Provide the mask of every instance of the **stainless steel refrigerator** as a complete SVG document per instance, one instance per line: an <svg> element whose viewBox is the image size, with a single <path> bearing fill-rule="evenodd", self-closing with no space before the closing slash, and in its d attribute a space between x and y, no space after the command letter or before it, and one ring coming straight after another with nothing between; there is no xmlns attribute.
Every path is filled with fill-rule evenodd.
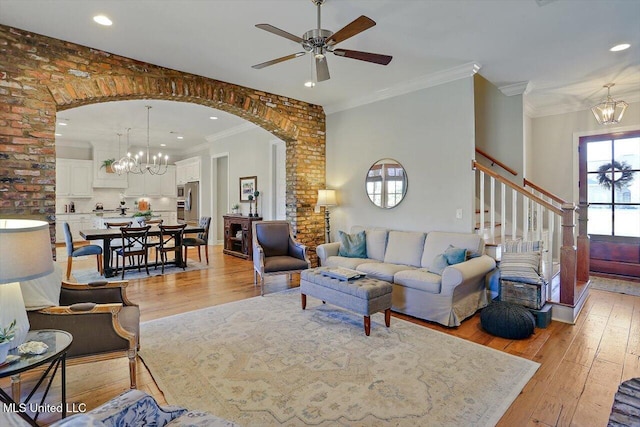
<svg viewBox="0 0 640 427"><path fill-rule="evenodd" d="M184 219L186 223L191 224L197 225L199 221L199 182L189 182L184 185L184 196L185 200L184 207Z"/></svg>

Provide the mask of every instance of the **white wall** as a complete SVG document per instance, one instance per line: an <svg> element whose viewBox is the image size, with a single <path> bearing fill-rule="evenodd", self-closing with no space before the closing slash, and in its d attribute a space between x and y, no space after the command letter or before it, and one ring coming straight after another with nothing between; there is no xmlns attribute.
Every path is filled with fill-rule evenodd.
<svg viewBox="0 0 640 427"><path fill-rule="evenodd" d="M338 190L339 206L331 209L332 241L339 230L349 230L352 225L371 225L396 229L422 231L439 230L472 232L474 224L474 179L470 161L474 156L474 101L473 78L469 77L445 84L328 115L327 120L327 187ZM387 210L378 208L370 202L365 192L365 176L371 165L381 158L393 158L404 166L409 182L406 197L397 207ZM463 209L463 219L456 219L456 209Z"/></svg>
<svg viewBox="0 0 640 427"><path fill-rule="evenodd" d="M578 202L577 188L578 180L577 157L577 145L576 134L591 134L606 133L633 128L640 129L640 103L630 104L620 125L612 126L599 125L595 120L591 111L587 110L532 119L532 132L533 140L531 157L532 169L528 177L534 183L554 193L563 199Z"/></svg>
<svg viewBox="0 0 640 427"><path fill-rule="evenodd" d="M228 152L229 190L229 208L236 203L240 204L241 212L245 215L249 213L249 203L240 203L239 192L239 177L257 176L257 190L261 192L258 202L258 213L265 219L271 219L271 206L272 184L270 168L272 163L271 159L272 155L271 141L275 138L272 134L261 128L256 128L245 132L214 141L208 153L206 163L210 164L209 157Z"/></svg>

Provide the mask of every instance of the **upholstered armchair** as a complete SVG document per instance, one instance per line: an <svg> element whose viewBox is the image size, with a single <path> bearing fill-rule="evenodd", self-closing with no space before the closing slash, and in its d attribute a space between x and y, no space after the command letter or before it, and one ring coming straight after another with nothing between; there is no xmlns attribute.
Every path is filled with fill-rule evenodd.
<svg viewBox="0 0 640 427"><path fill-rule="evenodd" d="M264 276L288 273L290 281L292 274L310 268L310 262L306 252L306 246L301 244L294 239L289 222L285 221L257 221L252 223L254 275L254 284L257 284L257 275L260 274L260 281L261 295L264 295Z"/></svg>
<svg viewBox="0 0 640 427"><path fill-rule="evenodd" d="M139 306L129 301L126 295L127 281L111 282L102 281L85 284L68 283L63 281L58 306L51 306L28 312L31 329L57 329L67 331L73 335L73 341L67 355L72 358L88 356L88 361L102 360L126 355L129 359L130 387L136 388L136 371L137 351L139 347L139 335L140 313Z"/></svg>

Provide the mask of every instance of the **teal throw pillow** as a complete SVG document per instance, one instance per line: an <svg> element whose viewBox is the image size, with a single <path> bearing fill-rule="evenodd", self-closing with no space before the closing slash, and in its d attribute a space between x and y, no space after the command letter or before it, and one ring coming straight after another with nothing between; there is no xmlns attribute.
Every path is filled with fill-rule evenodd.
<svg viewBox="0 0 640 427"><path fill-rule="evenodd" d="M465 261L466 259L467 250L464 248L457 248L451 245L445 250L444 255L448 264L451 265L457 264Z"/></svg>
<svg viewBox="0 0 640 427"><path fill-rule="evenodd" d="M350 234L340 231L339 232L340 247L338 255L340 256L352 258L367 258L366 249L366 243L365 230L354 234Z"/></svg>
<svg viewBox="0 0 640 427"><path fill-rule="evenodd" d="M430 272L438 275L442 275L442 273L447 266L449 265L446 258L443 254L438 254L433 260L428 270Z"/></svg>

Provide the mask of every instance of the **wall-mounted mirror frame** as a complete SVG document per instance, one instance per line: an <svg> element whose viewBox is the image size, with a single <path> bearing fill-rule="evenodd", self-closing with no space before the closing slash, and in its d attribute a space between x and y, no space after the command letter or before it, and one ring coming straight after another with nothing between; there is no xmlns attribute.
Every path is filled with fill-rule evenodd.
<svg viewBox="0 0 640 427"><path fill-rule="evenodd" d="M391 158L383 158L374 163L368 170L365 180L365 190L371 202L376 206L385 209L390 209L396 207L404 198L406 194L408 186L408 178L405 170L401 163Z"/></svg>

